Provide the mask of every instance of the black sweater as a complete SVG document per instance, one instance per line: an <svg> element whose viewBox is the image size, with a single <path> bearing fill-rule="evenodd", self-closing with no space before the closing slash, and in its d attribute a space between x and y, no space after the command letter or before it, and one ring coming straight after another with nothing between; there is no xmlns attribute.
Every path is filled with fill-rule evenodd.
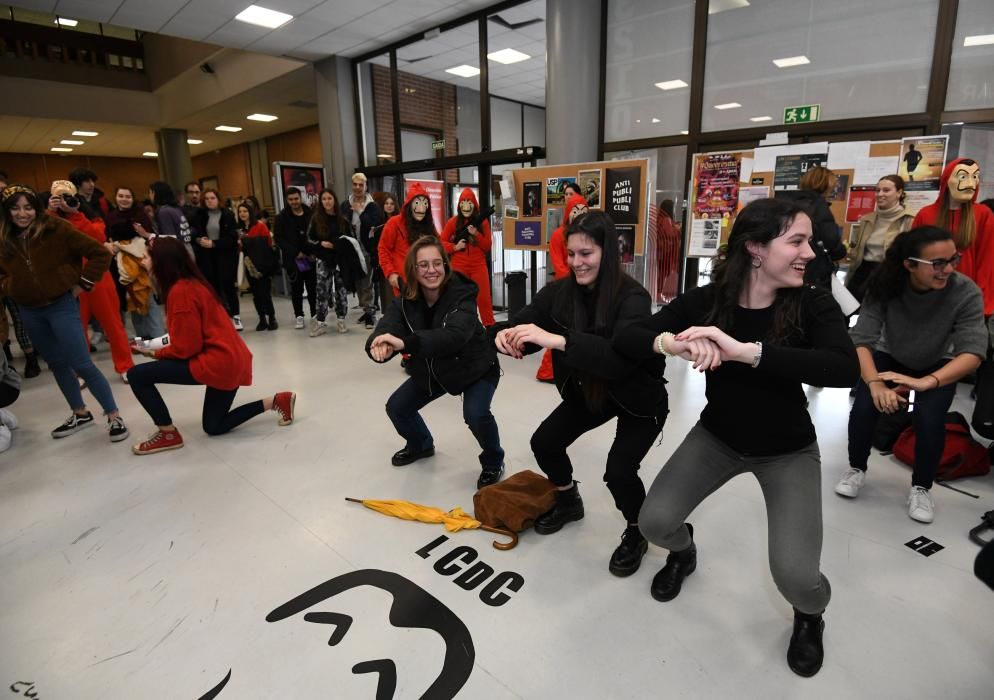
<svg viewBox="0 0 994 700"><path fill-rule="evenodd" d="M762 359L757 369L740 362L725 362L717 369L706 373L707 404L700 417L701 425L740 454L752 456L770 456L796 451L815 441L816 436L801 383L824 387L853 387L859 378L859 365L854 346L849 338L846 319L830 294L814 287L803 287L801 330L784 342L775 344L766 341L774 319L775 305L762 309L738 308L728 334L741 342L762 342ZM714 286L709 285L688 291L660 310L646 322L629 328L616 336L615 347L635 359L652 357L655 337L664 331L678 333L692 326L705 326L714 301Z"/></svg>

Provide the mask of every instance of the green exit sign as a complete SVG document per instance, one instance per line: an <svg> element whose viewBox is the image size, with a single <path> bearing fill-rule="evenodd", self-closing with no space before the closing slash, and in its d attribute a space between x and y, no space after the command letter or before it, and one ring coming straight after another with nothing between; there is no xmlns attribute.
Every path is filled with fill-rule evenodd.
<svg viewBox="0 0 994 700"><path fill-rule="evenodd" d="M445 140L444 139L433 141L432 146L433 150L438 151L444 151L445 147Z"/></svg>
<svg viewBox="0 0 994 700"><path fill-rule="evenodd" d="M784 109L783 124L796 124L816 122L820 119L820 104L814 105L808 105L789 107Z"/></svg>

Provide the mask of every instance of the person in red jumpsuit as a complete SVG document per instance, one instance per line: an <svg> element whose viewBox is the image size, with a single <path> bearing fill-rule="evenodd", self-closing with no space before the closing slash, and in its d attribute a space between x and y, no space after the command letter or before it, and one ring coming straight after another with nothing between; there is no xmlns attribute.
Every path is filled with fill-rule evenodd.
<svg viewBox="0 0 994 700"><path fill-rule="evenodd" d="M109 273L105 273L90 291L79 294L80 314L84 336L88 327L91 316L96 317L104 331L107 340L110 346L115 371L127 384L127 372L134 366L128 338L121 319L119 298L113 279ZM50 215L62 217L76 228L101 244L107 243L104 221L96 212L91 211L92 219L82 212L83 203L79 201L75 207L69 206L62 196L67 195L71 198L77 195L76 187L69 181L58 180L52 183L48 207Z"/></svg>
<svg viewBox="0 0 994 700"><path fill-rule="evenodd" d="M960 158L950 162L943 171L937 201L919 210L912 224L913 228L924 225L932 225L949 230L952 234L958 251L962 256L958 271L973 280L981 289L984 301L984 316L989 319L994 315L994 214L986 206L974 206L980 189L981 173L979 163L969 158Z"/></svg>
<svg viewBox="0 0 994 700"><path fill-rule="evenodd" d="M558 280L567 276L569 272L565 235L566 226L579 216L588 211L587 201L582 195L574 194L566 201L564 221L553 233L549 241L549 259L554 272L554 279ZM546 350L543 355L541 363L536 375L537 380L544 383L554 383L553 368L551 350Z"/></svg>
<svg viewBox="0 0 994 700"><path fill-rule="evenodd" d="M487 328L495 323L492 303L490 273L487 264L487 257L492 245L492 235L489 221L484 220L479 229L468 223L480 213L479 203L471 188L465 188L460 194L458 202L458 213L449 219L443 229L441 236L445 250L449 254L452 268L470 278L478 286L477 304L482 324ZM457 232L467 226L470 237L454 244L453 239Z"/></svg>
<svg viewBox="0 0 994 700"><path fill-rule="evenodd" d="M425 235L437 236L438 232L433 221L428 193L420 183L414 183L409 190L400 214L390 218L385 225L377 248L380 266L384 276L393 289L394 297L399 296L404 282L404 262L411 243Z"/></svg>

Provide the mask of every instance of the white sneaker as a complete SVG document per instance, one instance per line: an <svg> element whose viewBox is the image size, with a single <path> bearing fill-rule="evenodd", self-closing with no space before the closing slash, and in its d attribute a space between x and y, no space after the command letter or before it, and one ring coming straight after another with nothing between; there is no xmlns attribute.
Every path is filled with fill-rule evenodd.
<svg viewBox="0 0 994 700"><path fill-rule="evenodd" d="M909 517L919 522L926 523L931 523L934 519L934 504L931 496L929 490L919 486L912 486L908 498L908 509Z"/></svg>
<svg viewBox="0 0 994 700"><path fill-rule="evenodd" d="M244 330L244 326L239 316L237 314L231 318L236 331L240 332Z"/></svg>
<svg viewBox="0 0 994 700"><path fill-rule="evenodd" d="M11 430L17 429L18 423L16 416L13 413L6 409L0 409L0 424L1 424Z"/></svg>
<svg viewBox="0 0 994 700"><path fill-rule="evenodd" d="M99 331L91 331L90 336L90 345L97 346L105 341L106 339L105 335Z"/></svg>
<svg viewBox="0 0 994 700"><path fill-rule="evenodd" d="M328 329L328 324L325 322L317 321L312 324L312 328L309 332L309 337L317 337L327 333Z"/></svg>
<svg viewBox="0 0 994 700"><path fill-rule="evenodd" d="M121 373L120 376L121 379L124 384L129 384L128 376L126 372L125 373Z"/></svg>
<svg viewBox="0 0 994 700"><path fill-rule="evenodd" d="M303 316L296 316L295 321L294 328L299 330L300 329L304 329L305 325L304 318Z"/></svg>
<svg viewBox="0 0 994 700"><path fill-rule="evenodd" d="M864 484L866 476L866 471L850 467L843 475L841 479L835 487L835 492L843 497L853 498L857 497L860 489Z"/></svg>
<svg viewBox="0 0 994 700"><path fill-rule="evenodd" d="M348 332L348 330L345 319L339 318L337 321L337 332L343 334Z"/></svg>
<svg viewBox="0 0 994 700"><path fill-rule="evenodd" d="M310 331L314 331L318 326L321 322L315 317L311 317L309 327Z"/></svg>
<svg viewBox="0 0 994 700"><path fill-rule="evenodd" d="M9 449L12 440L11 431L6 425L0 424L0 454L8 449Z"/></svg>

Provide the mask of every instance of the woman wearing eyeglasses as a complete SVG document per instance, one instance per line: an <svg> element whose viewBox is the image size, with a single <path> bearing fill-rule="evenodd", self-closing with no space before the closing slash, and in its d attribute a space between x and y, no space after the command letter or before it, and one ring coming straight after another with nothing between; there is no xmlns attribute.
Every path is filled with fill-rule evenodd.
<svg viewBox="0 0 994 700"><path fill-rule="evenodd" d="M501 446L497 424L490 407L499 380L500 370L494 346L488 339L477 314L477 285L460 273L453 272L441 241L435 236L425 236L412 243L404 262L404 292L387 309L366 343L366 352L375 362L384 363L401 353L407 356L406 370L410 377L387 400L386 411L398 434L406 440L405 447L392 455L392 464L399 467L434 455L434 440L419 413L421 408L445 394L462 395L464 420L481 448L479 459L482 469L476 488L499 482L504 468L504 451Z"/></svg>
<svg viewBox="0 0 994 700"><path fill-rule="evenodd" d="M914 394L913 426L916 438L912 484L908 499L908 514L913 520L928 523L934 519L934 504L929 492L945 445L945 416L955 395L956 381L977 369L988 348L981 289L967 277L954 271L961 258L950 232L940 228L925 225L896 236L880 266L871 277L856 325L850 333L857 350L861 373L849 419L849 468L834 489L839 495L855 499L865 481L874 428L881 413L894 413L907 407L911 390Z"/></svg>

